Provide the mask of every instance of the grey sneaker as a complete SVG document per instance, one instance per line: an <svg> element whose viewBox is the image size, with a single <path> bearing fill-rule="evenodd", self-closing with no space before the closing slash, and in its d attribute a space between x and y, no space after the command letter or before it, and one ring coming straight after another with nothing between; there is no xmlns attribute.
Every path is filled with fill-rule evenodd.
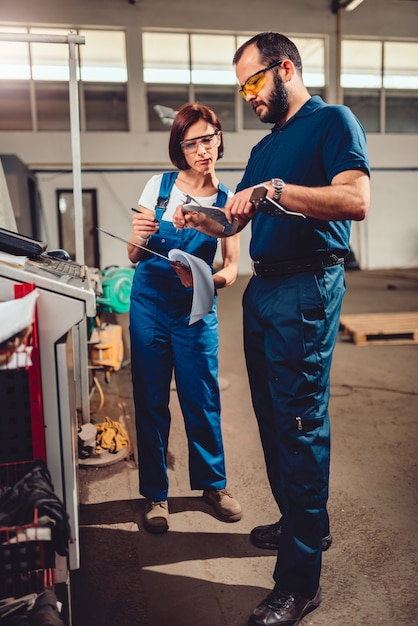
<svg viewBox="0 0 418 626"><path fill-rule="evenodd" d="M242 510L238 501L234 499L227 489L215 490L217 489L207 489L203 491L203 496L206 501L213 506L221 519L226 522L234 522L239 521L242 517Z"/></svg>
<svg viewBox="0 0 418 626"><path fill-rule="evenodd" d="M144 525L145 529L152 533L158 534L167 532L169 528L169 518L168 501L155 501L147 500L146 504L144 520Z"/></svg>

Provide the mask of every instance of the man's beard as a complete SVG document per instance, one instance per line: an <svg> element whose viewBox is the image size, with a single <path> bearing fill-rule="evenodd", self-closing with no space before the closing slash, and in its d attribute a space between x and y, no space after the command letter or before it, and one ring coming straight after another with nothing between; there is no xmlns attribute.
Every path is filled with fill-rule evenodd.
<svg viewBox="0 0 418 626"><path fill-rule="evenodd" d="M288 95L283 82L278 74L274 76L274 88L266 104L267 110L266 112L259 116L260 121L264 123L276 123L281 121L285 116L289 109Z"/></svg>

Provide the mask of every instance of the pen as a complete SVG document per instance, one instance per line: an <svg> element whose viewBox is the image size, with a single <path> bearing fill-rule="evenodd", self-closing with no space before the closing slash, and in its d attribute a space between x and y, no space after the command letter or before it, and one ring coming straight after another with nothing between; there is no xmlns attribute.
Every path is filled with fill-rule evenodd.
<svg viewBox="0 0 418 626"><path fill-rule="evenodd" d="M131 211L136 213L145 214L145 213L136 208L132 207L131 206ZM157 222L157 220L158 219L154 218L153 222Z"/></svg>

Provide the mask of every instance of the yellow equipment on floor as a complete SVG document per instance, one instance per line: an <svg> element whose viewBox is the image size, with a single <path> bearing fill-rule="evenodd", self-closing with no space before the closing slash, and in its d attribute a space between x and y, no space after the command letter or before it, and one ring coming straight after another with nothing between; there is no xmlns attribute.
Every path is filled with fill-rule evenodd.
<svg viewBox="0 0 418 626"><path fill-rule="evenodd" d="M93 373L93 383L90 393L90 401L92 398L95 390L97 390L99 397L99 404L93 409L91 405L91 412L94 413L101 409L104 404L104 396L103 391L96 374L98 369L104 372L105 383L109 383L111 371L117 371L121 368L123 361L124 351L122 331L122 326L117 324L102 323L93 329L89 341L89 366Z"/></svg>
<svg viewBox="0 0 418 626"><path fill-rule="evenodd" d="M90 359L91 365L111 370L118 371L122 364L124 351L122 333L122 327L117 324L103 324L99 327L95 327L92 332L90 339Z"/></svg>

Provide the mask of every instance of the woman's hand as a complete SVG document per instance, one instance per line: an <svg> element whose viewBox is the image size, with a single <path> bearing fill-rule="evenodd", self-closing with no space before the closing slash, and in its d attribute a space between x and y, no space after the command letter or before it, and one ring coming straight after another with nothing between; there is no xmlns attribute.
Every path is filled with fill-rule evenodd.
<svg viewBox="0 0 418 626"><path fill-rule="evenodd" d="M157 221L155 219L155 213L146 208L141 207L140 211L134 213L132 220L133 232L137 238L139 243L141 244L147 241L151 235L158 231L159 226Z"/></svg>
<svg viewBox="0 0 418 626"><path fill-rule="evenodd" d="M127 247L128 255L129 260L133 263L137 263L142 257L144 253L143 249L138 247L138 245L143 247L147 245L149 237L158 231L159 227L158 221L155 220L155 212L141 206L138 210L135 210L132 220L133 233L131 234L130 242Z"/></svg>
<svg viewBox="0 0 418 626"><path fill-rule="evenodd" d="M204 214L194 211L187 210L183 210L183 205L179 205L176 209L173 215L173 224L176 229L180 230L186 228L197 228L205 223L206 217Z"/></svg>
<svg viewBox="0 0 418 626"><path fill-rule="evenodd" d="M193 287L193 277L190 269L184 266L177 262L172 262L171 266L175 271L179 277L181 282L183 286L188 287Z"/></svg>
<svg viewBox="0 0 418 626"><path fill-rule="evenodd" d="M185 210L183 209L183 205L179 205L176 209L173 215L173 224L176 229L179 230L186 228L192 228L216 238L224 236L224 227L220 224L203 213L195 211Z"/></svg>

